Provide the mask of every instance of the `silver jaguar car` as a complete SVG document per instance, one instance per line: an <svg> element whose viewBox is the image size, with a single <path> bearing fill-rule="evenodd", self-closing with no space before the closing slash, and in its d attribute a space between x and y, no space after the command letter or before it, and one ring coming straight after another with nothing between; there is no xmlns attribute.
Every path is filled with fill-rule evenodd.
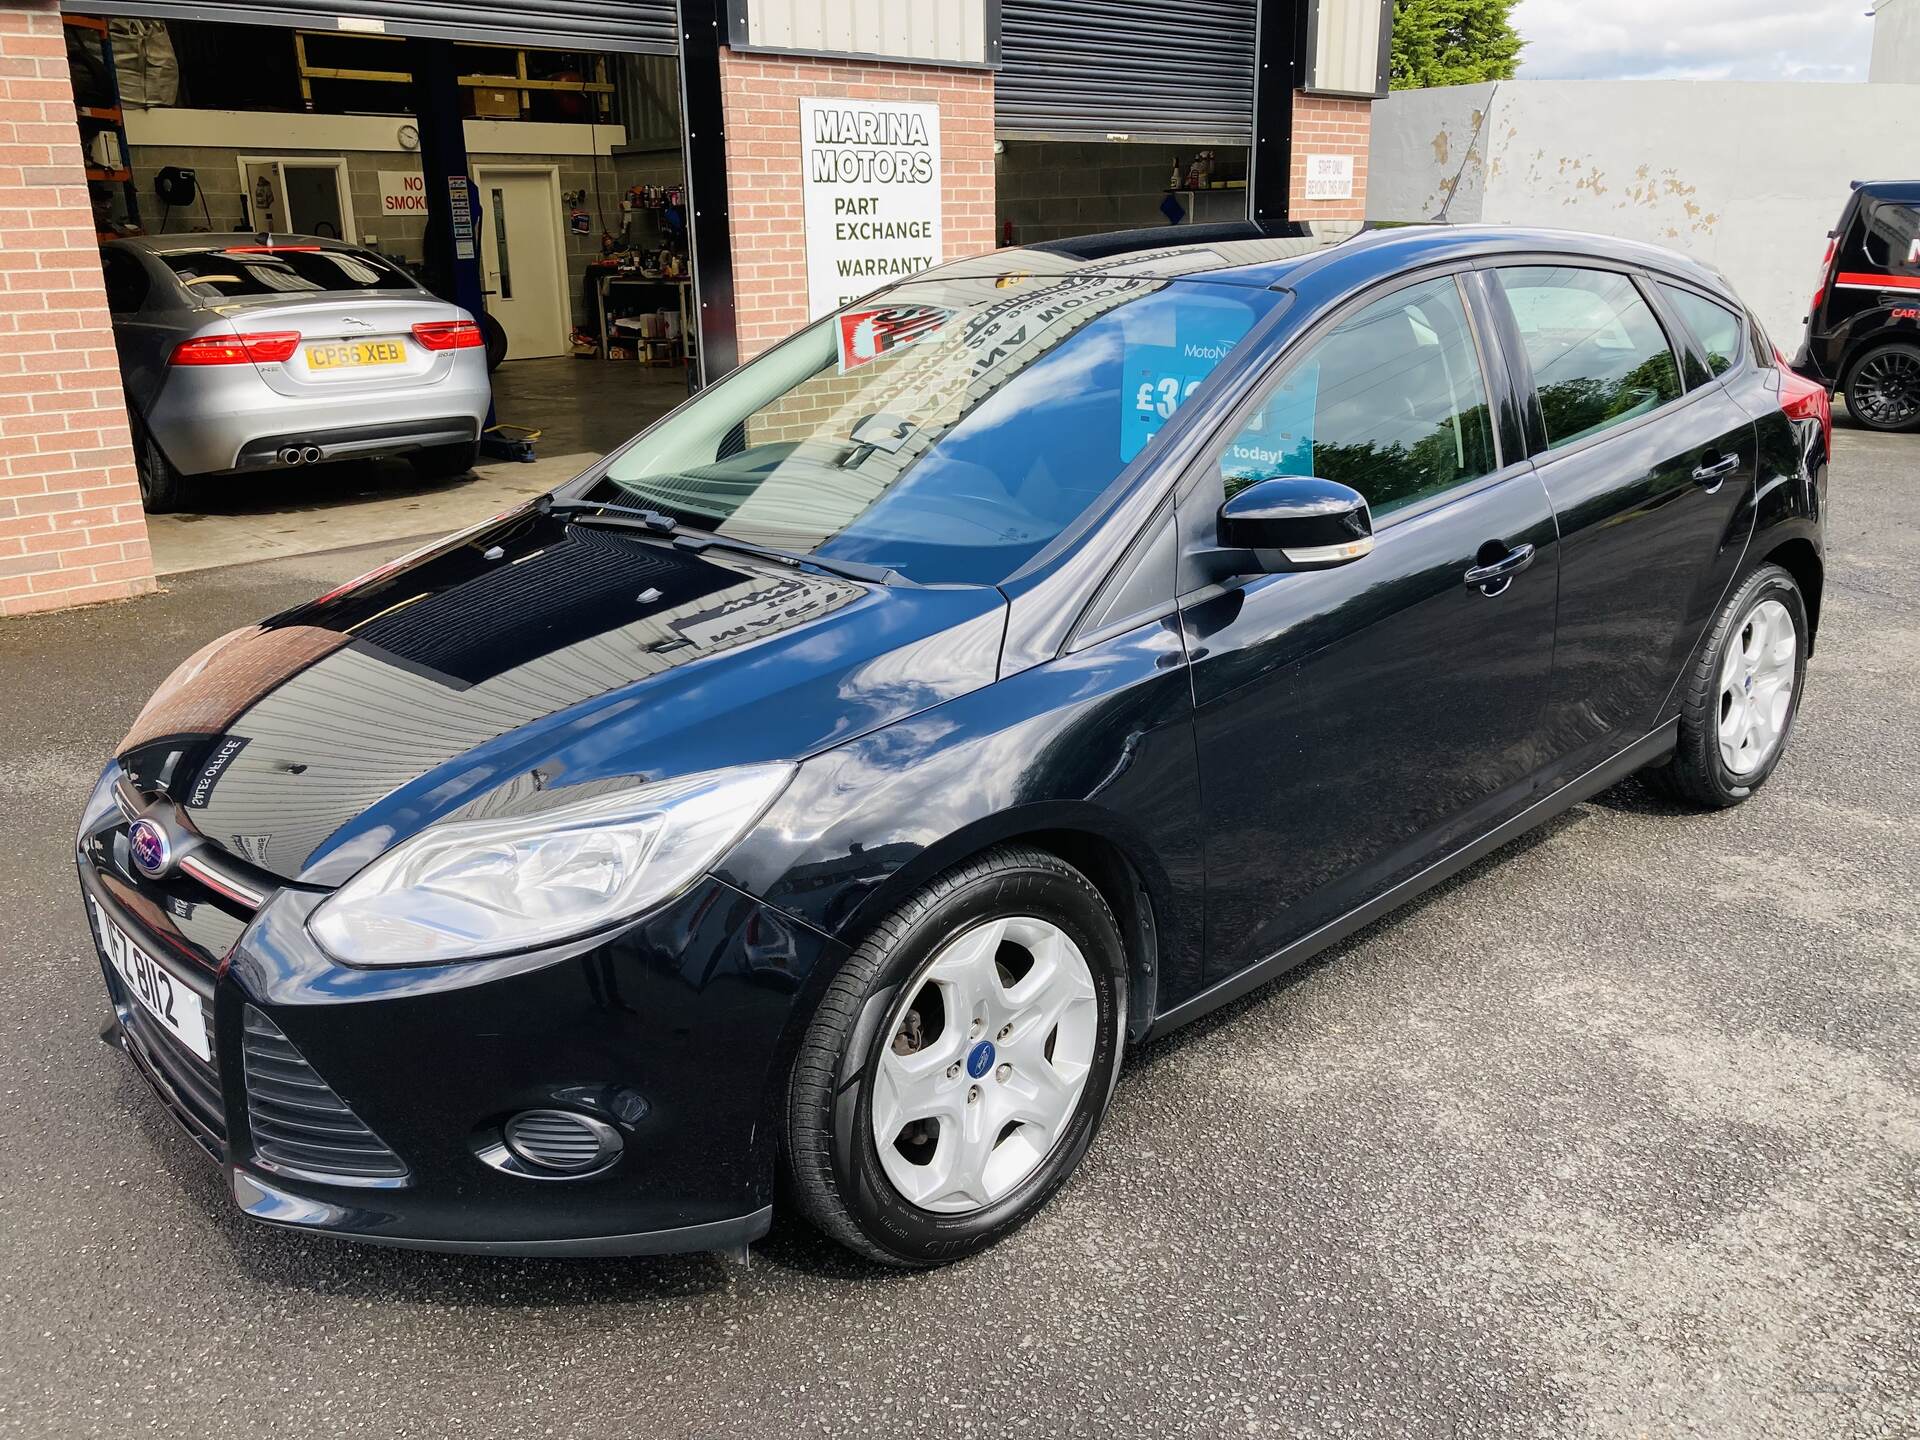
<svg viewBox="0 0 1920 1440"><path fill-rule="evenodd" d="M386 259L348 243L304 236L234 234L141 237L108 241L101 258L133 433L143 503L153 512L187 504L196 480L206 475L282 471L327 460L405 456L426 476L456 476L472 466L491 399L484 336L471 314L432 295Z"/></svg>

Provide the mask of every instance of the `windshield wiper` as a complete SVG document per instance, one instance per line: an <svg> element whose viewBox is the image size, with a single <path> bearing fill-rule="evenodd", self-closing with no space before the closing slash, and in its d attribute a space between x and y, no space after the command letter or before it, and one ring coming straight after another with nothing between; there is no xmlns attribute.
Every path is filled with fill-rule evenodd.
<svg viewBox="0 0 1920 1440"><path fill-rule="evenodd" d="M575 523L602 524L617 528L631 528L671 539L675 546L696 554L707 549L719 549L765 559L789 568L810 567L849 579L888 586L911 586L915 583L892 568L858 562L828 559L757 544L690 526L665 513L643 507L581 499L554 499L548 496L539 503L540 512L565 516Z"/></svg>

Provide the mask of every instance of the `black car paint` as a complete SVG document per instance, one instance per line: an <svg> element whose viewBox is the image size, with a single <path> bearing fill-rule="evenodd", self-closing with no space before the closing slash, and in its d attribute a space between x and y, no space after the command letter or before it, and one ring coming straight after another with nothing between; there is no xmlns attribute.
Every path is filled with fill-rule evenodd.
<svg viewBox="0 0 1920 1440"><path fill-rule="evenodd" d="M1100 883L1131 942L1130 1031L1137 1040L1229 1000L1539 820L1670 749L1680 670L1737 571L1768 553L1789 560L1817 612L1824 439L1782 415L1761 358L1591 442L1549 455L1519 349L1482 269L1546 255L1660 275L1736 304L1716 277L1661 251L1529 232L1427 229L1377 234L1282 264L1250 265L1176 282L1284 285L1291 296L1201 388L1094 514L1001 587L881 587L716 552L702 555L520 509L268 623L245 644L315 641L260 686L231 720L145 735L110 766L81 826L81 883L157 953L191 969L214 997L229 1135L216 1145L240 1204L260 1219L393 1243L594 1253L744 1243L766 1227L788 1061L816 997L871 924L951 863L1014 836L1053 845ZM1503 451L1500 473L1383 522L1373 556L1335 571L1254 577L1220 573L1210 531L1220 488L1208 445L1298 338L1357 297L1450 269L1473 296ZM302 924L327 891L395 842L449 815L539 810L572 790L774 757L801 762L772 811L687 894L613 934L501 960L409 969L357 969L328 959ZM242 1004L262 1008L415 1175L407 1189L357 1193L261 1173L251 1161L234 1060ZM573 1107L610 1118L628 1141L620 1162L590 1179L536 1182L497 1174L473 1158L474 1138L518 1108ZM110 783L121 771L272 894L257 916L178 875L151 882L131 867ZM1526 543L1534 562L1494 594L1462 582L1467 567ZM227 757L204 808L176 804L216 753ZM1692 472L1723 451L1741 463L1710 486ZM370 677L393 690L371 715Z"/></svg>
<svg viewBox="0 0 1920 1440"><path fill-rule="evenodd" d="M1854 362L1872 346L1891 340L1920 345L1920 180L1857 182L1831 235L1834 245L1819 294L1808 315L1803 340L1792 365L1796 371L1834 391L1845 385ZM1886 214L1904 216L1906 251L1897 248L1894 235L1875 235L1874 217L1884 206Z"/></svg>

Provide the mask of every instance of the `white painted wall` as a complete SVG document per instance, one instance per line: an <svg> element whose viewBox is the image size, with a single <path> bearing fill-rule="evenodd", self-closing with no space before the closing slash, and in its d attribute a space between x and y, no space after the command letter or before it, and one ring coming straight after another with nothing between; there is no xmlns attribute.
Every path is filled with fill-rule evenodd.
<svg viewBox="0 0 1920 1440"><path fill-rule="evenodd" d="M1720 269L1754 309L1779 345L1790 351L1796 346L1828 231L1839 218L1853 178L1920 178L1920 85L1651 81L1510 81L1499 84L1396 93L1374 107L1369 178L1369 218L1385 220L1431 219L1466 155L1466 171L1449 219L1578 229L1666 245ZM1469 154L1477 117L1484 112L1487 120Z"/></svg>
<svg viewBox="0 0 1920 1440"><path fill-rule="evenodd" d="M1869 78L1870 83L1920 84L1920 0L1879 0L1874 12L1874 26Z"/></svg>

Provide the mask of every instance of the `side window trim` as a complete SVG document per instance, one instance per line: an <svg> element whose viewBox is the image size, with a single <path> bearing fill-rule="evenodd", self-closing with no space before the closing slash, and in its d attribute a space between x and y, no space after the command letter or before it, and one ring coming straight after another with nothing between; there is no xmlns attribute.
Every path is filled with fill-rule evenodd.
<svg viewBox="0 0 1920 1440"><path fill-rule="evenodd" d="M1631 420L1609 426L1555 450L1545 434L1544 413L1532 367L1519 334L1518 325L1496 273L1501 270L1559 266L1605 272L1625 277L1638 291L1644 274L1633 266L1596 257L1548 252L1522 252L1484 258L1472 267L1487 275L1487 288L1496 294L1505 324L1509 326L1517 371L1516 382L1523 376L1529 411L1539 428L1532 438L1532 459L1544 465L1583 452L1599 443L1631 433L1692 403L1703 391L1686 388L1685 371L1657 308L1653 313L1667 340L1682 387L1677 397Z"/></svg>
<svg viewBox="0 0 1920 1440"><path fill-rule="evenodd" d="M1678 278L1658 272L1649 272L1643 279L1643 292L1648 293L1659 317L1672 334L1677 332L1686 339L1689 349L1709 378L1687 385L1688 393L1710 389L1744 373L1750 360L1748 344L1742 343L1731 358L1732 364L1719 375L1712 375L1706 345L1667 295L1668 290L1680 291L1726 311L1735 321L1744 341L1750 324L1744 308Z"/></svg>

